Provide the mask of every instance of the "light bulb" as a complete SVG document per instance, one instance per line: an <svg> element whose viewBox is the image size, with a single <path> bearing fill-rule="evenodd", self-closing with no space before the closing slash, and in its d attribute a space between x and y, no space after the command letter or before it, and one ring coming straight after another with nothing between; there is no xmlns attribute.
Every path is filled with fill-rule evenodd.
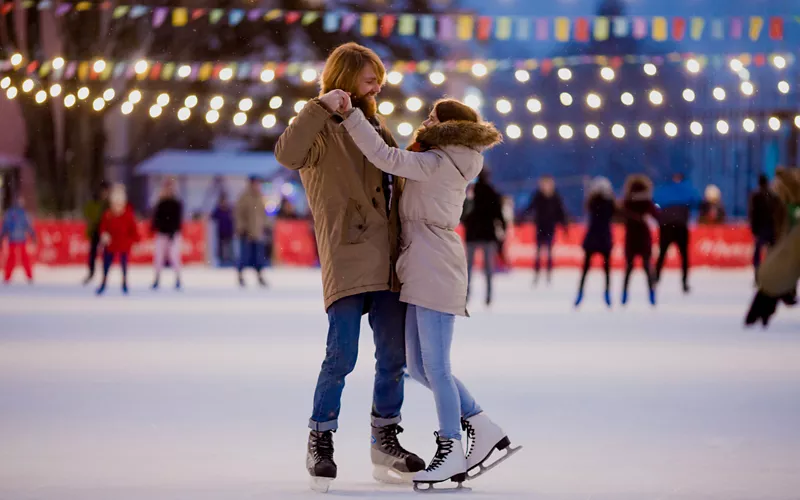
<svg viewBox="0 0 800 500"><path fill-rule="evenodd" d="M113 100L115 96L115 92L114 89L110 88L104 91L103 95L103 99L107 101L107 102Z"/></svg>
<svg viewBox="0 0 800 500"><path fill-rule="evenodd" d="M397 85L402 82L403 78L403 74L397 71L391 71L387 76L387 82L393 85Z"/></svg>
<svg viewBox="0 0 800 500"><path fill-rule="evenodd" d="M600 73L602 78L607 81L612 81L615 77L615 73L613 69L609 67L606 67L602 68Z"/></svg>
<svg viewBox="0 0 800 500"><path fill-rule="evenodd" d="M170 102L170 98L169 94L165 93L163 93L158 96L156 101L158 105L162 107L166 107L169 103Z"/></svg>
<svg viewBox="0 0 800 500"><path fill-rule="evenodd" d="M700 63L695 59L689 59L686 63L686 67L689 72L695 74L699 72L701 68L700 67Z"/></svg>
<svg viewBox="0 0 800 500"><path fill-rule="evenodd" d="M778 84L778 89L780 93L784 94L788 94L790 90L790 86L788 82L786 81L780 81Z"/></svg>
<svg viewBox="0 0 800 500"><path fill-rule="evenodd" d="M527 100L526 106L528 110L532 113L537 113L541 111L542 109L542 105L540 101L535 98L531 98Z"/></svg>
<svg viewBox="0 0 800 500"><path fill-rule="evenodd" d="M530 79L530 75L528 71L520 69L515 72L515 76L516 80L522 83L527 83Z"/></svg>
<svg viewBox="0 0 800 500"><path fill-rule="evenodd" d="M93 109L96 111L101 111L105 106L106 101L98 96L93 102Z"/></svg>
<svg viewBox="0 0 800 500"><path fill-rule="evenodd" d="M253 106L253 100L250 98L243 98L239 103L238 107L241 111L246 112L251 110Z"/></svg>
<svg viewBox="0 0 800 500"><path fill-rule="evenodd" d="M612 135L617 138L620 139L624 138L626 132L624 127L620 124L614 124L612 127Z"/></svg>
<svg viewBox="0 0 800 500"><path fill-rule="evenodd" d="M281 97L279 96L274 96L270 99L269 103L269 107L272 109L279 109L282 105L283 101Z"/></svg>
<svg viewBox="0 0 800 500"><path fill-rule="evenodd" d="M35 100L37 104L41 104L45 101L47 97L47 93L43 90L39 90L35 95Z"/></svg>
<svg viewBox="0 0 800 500"><path fill-rule="evenodd" d="M273 127L277 124L277 120L274 114L266 114L262 119L261 123L263 128L268 129Z"/></svg>
<svg viewBox="0 0 800 500"><path fill-rule="evenodd" d="M743 69L744 65L743 64L739 59L734 58L732 59L731 59L729 63L730 69L734 72L738 73L739 71Z"/></svg>
<svg viewBox="0 0 800 500"><path fill-rule="evenodd" d="M63 68L65 64L65 62L64 58L60 57L55 57L52 62L52 66L55 70L59 70Z"/></svg>
<svg viewBox="0 0 800 500"><path fill-rule="evenodd" d="M480 96L475 94L470 94L464 97L464 103L471 108L477 110L482 106L482 102Z"/></svg>
<svg viewBox="0 0 800 500"><path fill-rule="evenodd" d="M23 61L23 57L20 53L16 53L11 56L10 61L12 65L16 67L17 66L21 65Z"/></svg>
<svg viewBox="0 0 800 500"><path fill-rule="evenodd" d="M413 127L410 123L406 122L401 122L398 126L397 130L400 135L406 137L410 135L413 131Z"/></svg>
<svg viewBox="0 0 800 500"><path fill-rule="evenodd" d="M6 76L0 80L0 89L6 90L5 89L9 88L11 81L10 77Z"/></svg>
<svg viewBox="0 0 800 500"><path fill-rule="evenodd" d="M232 79L233 77L233 71L230 67L226 67L222 69L221 69L219 73L219 79L223 81L228 81Z"/></svg>
<svg viewBox="0 0 800 500"><path fill-rule="evenodd" d="M315 81L317 77L317 72L315 69L311 68L306 68L301 74L301 78L304 82L309 83L311 83Z"/></svg>
<svg viewBox="0 0 800 500"><path fill-rule="evenodd" d="M633 104L634 102L634 96L629 92L624 92L621 96L621 101L624 105L629 106Z"/></svg>
<svg viewBox="0 0 800 500"><path fill-rule="evenodd" d="M559 134L562 138L567 140L572 138L573 136L573 129L568 125L564 124L559 127Z"/></svg>
<svg viewBox="0 0 800 500"><path fill-rule="evenodd" d="M147 61L145 60L141 60L137 61L134 67L135 73L138 75L142 75L147 72L149 65Z"/></svg>
<svg viewBox="0 0 800 500"><path fill-rule="evenodd" d="M682 95L684 99L688 102L692 102L694 101L696 96L694 91L692 89L686 88L685 90L684 88Z"/></svg>
<svg viewBox="0 0 800 500"><path fill-rule="evenodd" d="M60 84L56 83L52 85L50 89L50 93L51 97L58 97L62 92L62 87Z"/></svg>
<svg viewBox="0 0 800 500"><path fill-rule="evenodd" d="M120 109L121 109L122 114L127 115L128 115L133 112L134 106L131 102L127 101L122 104Z"/></svg>
<svg viewBox="0 0 800 500"><path fill-rule="evenodd" d="M777 56L774 56L772 62L774 66L778 69L783 69L785 68L787 64L786 60L783 56L779 55L775 55Z"/></svg>
<svg viewBox="0 0 800 500"><path fill-rule="evenodd" d="M212 109L206 113L205 118L206 122L210 124L213 124L217 122L219 118L219 114L217 110Z"/></svg>
<svg viewBox="0 0 800 500"><path fill-rule="evenodd" d="M77 95L77 96L80 100L84 100L88 98L90 93L88 88L87 87L83 87L78 90Z"/></svg>
<svg viewBox="0 0 800 500"><path fill-rule="evenodd" d="M749 96L753 95L754 91L754 87L752 83L748 81L745 81L741 83L741 91L744 95Z"/></svg>
<svg viewBox="0 0 800 500"><path fill-rule="evenodd" d="M95 73L100 73L104 71L106 67L106 63L103 59L99 59L95 61L93 65L93 69Z"/></svg>
<svg viewBox="0 0 800 500"><path fill-rule="evenodd" d="M662 104L663 102L663 95L657 90L652 90L649 95L649 98L652 104L657 106Z"/></svg>
<svg viewBox="0 0 800 500"><path fill-rule="evenodd" d="M540 124L538 124L533 127L532 132L535 138L542 140L546 138L547 136L547 131L546 127Z"/></svg>
<svg viewBox="0 0 800 500"><path fill-rule="evenodd" d="M382 115L390 115L394 110L394 104L389 101L385 101L380 103L378 110Z"/></svg>
<svg viewBox="0 0 800 500"><path fill-rule="evenodd" d="M568 68L560 68L557 73L558 77L563 81L569 81L572 77L572 73L570 69Z"/></svg>
<svg viewBox="0 0 800 500"><path fill-rule="evenodd" d="M191 66L187 65L181 65L179 68L177 73L180 78L186 78L190 76L191 74Z"/></svg>
<svg viewBox="0 0 800 500"><path fill-rule="evenodd" d="M506 99L499 99L496 103L496 107L497 111L503 114L507 114L512 111L512 107L511 102Z"/></svg>
<svg viewBox="0 0 800 500"><path fill-rule="evenodd" d="M431 82L435 85L441 85L445 80L445 76L442 72L438 71L433 71L435 72L430 73L429 78Z"/></svg>
<svg viewBox="0 0 800 500"><path fill-rule="evenodd" d="M129 101L134 104L138 104L142 99L142 93L138 90L134 90L129 93L128 100Z"/></svg>
<svg viewBox="0 0 800 500"><path fill-rule="evenodd" d="M714 88L712 93L713 93L714 98L720 101L724 100L726 96L726 94L725 90L721 87L717 87L715 88Z"/></svg>
<svg viewBox="0 0 800 500"><path fill-rule="evenodd" d="M638 129L639 134L644 138L648 138L651 137L652 133L652 129L650 125L644 122L639 124Z"/></svg>
<svg viewBox="0 0 800 500"><path fill-rule="evenodd" d="M235 126L240 127L238 126L243 126L247 121L247 115L243 112L240 111L235 114L233 118L233 122Z"/></svg>
<svg viewBox="0 0 800 500"><path fill-rule="evenodd" d="M298 100L295 105L294 108L295 113L299 113L305 106L307 102L308 101L302 100Z"/></svg>
<svg viewBox="0 0 800 500"><path fill-rule="evenodd" d="M268 83L274 80L275 76L275 74L274 70L270 69L265 69L261 72L260 77L261 81L265 83Z"/></svg>
<svg viewBox="0 0 800 500"><path fill-rule="evenodd" d="M34 86L34 82L30 79L26 79L22 84L22 88L23 92L27 93L33 90Z"/></svg>
<svg viewBox="0 0 800 500"><path fill-rule="evenodd" d="M221 96L215 96L211 99L209 104L212 110L217 111L223 107L224 103L224 98Z"/></svg>
<svg viewBox="0 0 800 500"><path fill-rule="evenodd" d="M484 63L474 63L472 67L472 74L477 77L485 77L488 72L488 70Z"/></svg>
<svg viewBox="0 0 800 500"><path fill-rule="evenodd" d="M780 125L781 125L780 121L776 116L775 118L774 116L769 118L768 122L768 126L774 131L778 131L780 129Z"/></svg>
<svg viewBox="0 0 800 500"><path fill-rule="evenodd" d="M592 124L588 124L585 128L585 134L591 139L596 139L598 138L600 134L600 130L599 129L596 125Z"/></svg>
<svg viewBox="0 0 800 500"><path fill-rule="evenodd" d="M12 86L7 89L6 94L8 99L15 99L18 94L17 88Z"/></svg>
<svg viewBox="0 0 800 500"><path fill-rule="evenodd" d="M601 107L602 103L600 96L594 93L589 93L591 94L588 94L586 99L587 105L593 109L597 109Z"/></svg>
<svg viewBox="0 0 800 500"><path fill-rule="evenodd" d="M750 133L754 132L756 127L755 125L755 121L750 118L747 118L743 120L742 125L743 129L747 132Z"/></svg>
<svg viewBox="0 0 800 500"><path fill-rule="evenodd" d="M73 94L69 94L64 97L64 105L66 108L70 108L74 106L76 103L76 98Z"/></svg>
<svg viewBox="0 0 800 500"><path fill-rule="evenodd" d="M718 132L723 135L727 134L729 130L729 124L724 120L718 120L716 126Z"/></svg>
<svg viewBox="0 0 800 500"><path fill-rule="evenodd" d="M570 94L566 92L562 92L560 95L560 102L565 106L569 106L573 103L573 99L571 95Z"/></svg>
<svg viewBox="0 0 800 500"><path fill-rule="evenodd" d="M411 111L414 112L418 111L422 108L423 104L421 100L417 97L410 97L406 102L406 108Z"/></svg>
<svg viewBox="0 0 800 500"><path fill-rule="evenodd" d="M506 134L509 138L514 139L518 139L521 135L521 131L520 127L515 124L511 124L506 127Z"/></svg>
<svg viewBox="0 0 800 500"><path fill-rule="evenodd" d="M149 108L149 114L152 118L156 118L160 117L163 111L163 108L157 104L154 105Z"/></svg>
<svg viewBox="0 0 800 500"><path fill-rule="evenodd" d="M678 128L675 124L671 122L667 122L665 125L664 129L666 134L670 137L674 137L676 136L678 132Z"/></svg>
<svg viewBox="0 0 800 500"><path fill-rule="evenodd" d="M649 76L653 76L657 74L657 69L655 65L651 63L646 63L643 68L645 73Z"/></svg>
<svg viewBox="0 0 800 500"><path fill-rule="evenodd" d="M183 107L178 110L177 116L180 121L184 121L188 120L191 116L191 111L188 107Z"/></svg>
<svg viewBox="0 0 800 500"><path fill-rule="evenodd" d="M702 134L703 130L703 125L696 121L692 121L690 125L690 130L694 135L698 136Z"/></svg>
<svg viewBox="0 0 800 500"><path fill-rule="evenodd" d="M187 96L184 102L184 106L190 109L194 108L198 103L198 100L197 96L193 95L188 95L190 96Z"/></svg>

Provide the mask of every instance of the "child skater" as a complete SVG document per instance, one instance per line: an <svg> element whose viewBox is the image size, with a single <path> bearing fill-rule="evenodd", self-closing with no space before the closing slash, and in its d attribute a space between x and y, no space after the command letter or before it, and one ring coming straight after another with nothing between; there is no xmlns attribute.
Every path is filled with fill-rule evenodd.
<svg viewBox="0 0 800 500"><path fill-rule="evenodd" d="M109 199L110 203L109 207L104 214L100 224L101 243L103 247L103 273L102 282L95 294L100 295L104 293L106 287L109 270L115 258L119 258L120 265L122 270L122 294L128 294L127 274L128 258L132 246L139 238L136 222L132 207L128 204L125 188L122 184L116 184L112 187Z"/></svg>
<svg viewBox="0 0 800 500"><path fill-rule="evenodd" d="M657 210L652 200L652 183L648 177L642 174L632 174L626 179L622 209L622 214L625 220L625 245L626 267L621 303L625 305L628 300L628 288L630 276L633 269L635 257L640 257L642 261L642 266L647 278L650 304L655 305L656 301L651 267L652 237L647 221L648 216L655 219L657 215Z"/></svg>
<svg viewBox="0 0 800 500"><path fill-rule="evenodd" d="M410 376L432 390L439 419L439 430L436 434L437 451L429 466L414 475L415 489L432 488L434 484L449 481L460 483L485 472L484 464L495 450L506 450L499 463L515 451L502 429L490 420L464 386L451 372L450 354L456 315L467 316L467 262L462 241L456 232L469 183L477 177L483 167L482 152L500 142L502 137L492 124L480 121L478 113L459 101L448 99L438 101L418 132L410 151L389 147L359 108L353 108L348 94L341 92L342 111L347 117L343 124L358 147L372 164L384 171L407 179L400 204L403 246L397 264L397 271L401 284L401 301L408 303L406 319L406 355ZM466 440L471 441L465 454L462 442L461 429L466 430ZM477 469L476 474L468 476L468 472Z"/></svg>
<svg viewBox="0 0 800 500"><path fill-rule="evenodd" d="M616 211L616 204L613 189L610 181L604 177L597 177L590 183L589 194L586 206L588 218L588 227L583 243L583 248L585 253L583 269L579 287L578 295L575 302L576 308L582 302L585 282L591 263L592 256L599 253L603 258L605 281L605 289L604 298L607 306L611 307L610 288L610 256L612 248L612 235L611 230L612 220Z"/></svg>
<svg viewBox="0 0 800 500"><path fill-rule="evenodd" d="M35 234L27 214L24 209L24 200L22 196L18 196L14 205L9 208L5 214L0 232L0 249L5 238L8 238L9 243L4 276L4 283L8 285L16 265L16 259L17 253L19 253L21 262L29 283L33 283L32 266L26 248L26 243L29 237L35 243Z"/></svg>

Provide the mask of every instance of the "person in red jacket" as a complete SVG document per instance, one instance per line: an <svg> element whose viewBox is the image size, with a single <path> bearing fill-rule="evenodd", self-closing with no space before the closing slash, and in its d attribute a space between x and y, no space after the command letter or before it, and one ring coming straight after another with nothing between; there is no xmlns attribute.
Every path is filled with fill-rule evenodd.
<svg viewBox="0 0 800 500"><path fill-rule="evenodd" d="M139 238L136 222L132 207L128 203L125 189L122 184L115 184L112 188L109 199L110 203L109 209L105 211L99 227L100 241L103 246L103 274L102 283L96 292L99 296L105 291L109 269L115 258L119 257L123 277L122 290L123 294L128 294L127 277L128 258L132 246Z"/></svg>

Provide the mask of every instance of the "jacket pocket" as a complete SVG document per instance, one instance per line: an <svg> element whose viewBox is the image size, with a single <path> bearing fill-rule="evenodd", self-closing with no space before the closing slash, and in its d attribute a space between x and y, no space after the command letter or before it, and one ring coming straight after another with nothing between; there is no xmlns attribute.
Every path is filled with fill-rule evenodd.
<svg viewBox="0 0 800 500"><path fill-rule="evenodd" d="M366 217L363 212L363 208L356 200L349 199L345 213L344 222L344 233L347 244L355 244L364 242L367 228Z"/></svg>

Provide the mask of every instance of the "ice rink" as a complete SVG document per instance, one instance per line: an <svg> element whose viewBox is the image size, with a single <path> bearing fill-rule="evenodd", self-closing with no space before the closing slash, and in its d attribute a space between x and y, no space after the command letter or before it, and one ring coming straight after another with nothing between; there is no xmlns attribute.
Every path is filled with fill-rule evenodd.
<svg viewBox="0 0 800 500"><path fill-rule="evenodd" d="M0 500L242 500L319 498L308 489L304 458L313 389L324 352L326 328L318 270L269 270L270 290L257 289L251 274L249 289L238 289L233 271L193 268L184 273L184 291L149 291L150 269L133 270L130 296L122 297L116 273L105 296L97 298L90 287L81 287L82 269L37 269L37 285L16 284L0 288ZM753 291L751 272L697 270L692 277L693 293L683 296L674 273L664 278L655 310L647 304L642 274L634 274L631 304L607 310L601 300L601 273L590 274L586 300L578 312L572 307L578 276L576 271L557 272L552 286L532 288L530 271L497 276L496 302L490 311L481 304L483 281L476 281L470 318L457 320L453 368L489 414L523 450L500 467L470 484L474 491L461 495L475 499L605 500L748 500L797 499L800 495L800 309L781 309L769 330L744 330L741 323ZM372 481L369 457L369 418L373 365L372 334L364 322L358 367L348 379L335 446L340 475L329 495L354 498L420 498L410 488L382 486ZM407 380L402 443L429 461L434 450L435 408L429 392ZM621 274L612 283L614 300L619 301Z"/></svg>

